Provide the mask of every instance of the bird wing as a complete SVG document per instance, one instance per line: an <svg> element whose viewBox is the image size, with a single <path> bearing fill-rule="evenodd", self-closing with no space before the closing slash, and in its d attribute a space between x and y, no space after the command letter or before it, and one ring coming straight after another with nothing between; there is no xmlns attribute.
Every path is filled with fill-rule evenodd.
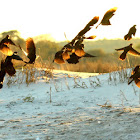
<svg viewBox="0 0 140 140"><path fill-rule="evenodd" d="M135 26L134 26L130 28L128 34L133 34L135 37L136 30Z"/></svg>
<svg viewBox="0 0 140 140"><path fill-rule="evenodd" d="M87 32L91 29L92 25L93 27L95 23L96 24L98 22L99 18L100 17L96 16L84 27L85 28L81 30L71 42L73 45L75 41L75 40L79 38L80 37L81 37Z"/></svg>
<svg viewBox="0 0 140 140"><path fill-rule="evenodd" d="M57 53L56 51L55 57L53 61L54 62L60 64L66 63L65 62L62 55L63 53L63 51L58 51Z"/></svg>
<svg viewBox="0 0 140 140"><path fill-rule="evenodd" d="M32 59L32 56L33 58L36 54L36 48L32 38L28 38L26 41L26 50L28 55L26 56L30 59Z"/></svg>
<svg viewBox="0 0 140 140"><path fill-rule="evenodd" d="M116 49L114 50L118 51L123 51L125 47L122 48Z"/></svg>
<svg viewBox="0 0 140 140"><path fill-rule="evenodd" d="M140 52L136 51L135 49L131 48L128 52L129 54L134 55L140 55Z"/></svg>
<svg viewBox="0 0 140 140"><path fill-rule="evenodd" d="M85 28L79 32L77 36L83 36L86 32L90 30L93 25L94 27L94 23L95 24L98 22L99 18L100 17L96 16L85 26Z"/></svg>
<svg viewBox="0 0 140 140"><path fill-rule="evenodd" d="M113 7L115 8L112 8L106 12L101 22L101 23L105 21L103 20L109 20L114 14L114 13L117 9L117 7Z"/></svg>
<svg viewBox="0 0 140 140"><path fill-rule="evenodd" d="M13 51L6 45L5 44L1 44L0 47L0 51L4 54L8 56L9 56L13 55Z"/></svg>
<svg viewBox="0 0 140 140"><path fill-rule="evenodd" d="M69 51L64 51L62 54L63 61L64 60L66 60L70 58L70 56L68 52Z"/></svg>
<svg viewBox="0 0 140 140"><path fill-rule="evenodd" d="M65 45L62 49L65 49L67 45L71 46L71 51L74 49L72 48L74 43L75 43L76 40L84 36L84 34L90 30L93 25L94 27L94 23L95 24L98 22L99 18L100 17L96 16L84 27L85 28L81 30L75 37L72 41ZM91 36L86 39L93 39L97 36ZM82 38L85 39L87 38Z"/></svg>
<svg viewBox="0 0 140 140"><path fill-rule="evenodd" d="M14 53L11 57L13 58L11 59L19 60L23 61L23 60L19 55L15 54Z"/></svg>
<svg viewBox="0 0 140 140"><path fill-rule="evenodd" d="M105 13L100 23L99 24L99 25L98 24L96 28L100 25L100 24L105 25L111 25L109 20L114 14L114 13L117 9L117 7L113 7L115 8L112 8Z"/></svg>

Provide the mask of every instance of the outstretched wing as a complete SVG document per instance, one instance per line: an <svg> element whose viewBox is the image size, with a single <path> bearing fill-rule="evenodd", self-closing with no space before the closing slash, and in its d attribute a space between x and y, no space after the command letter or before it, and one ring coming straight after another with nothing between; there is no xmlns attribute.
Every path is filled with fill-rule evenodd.
<svg viewBox="0 0 140 140"><path fill-rule="evenodd" d="M30 62L34 62L36 57L36 48L34 42L32 38L28 38L26 41L26 46L27 56L30 60Z"/></svg>
<svg viewBox="0 0 140 140"><path fill-rule="evenodd" d="M135 49L131 48L128 52L129 54L134 55L140 55L140 52L136 51Z"/></svg>
<svg viewBox="0 0 140 140"><path fill-rule="evenodd" d="M118 51L123 51L125 47L122 48L116 49L114 50Z"/></svg>
<svg viewBox="0 0 140 140"><path fill-rule="evenodd" d="M106 12L104 16L103 17L103 18L100 23L96 28L101 24L104 25L111 25L109 19L110 21L110 19L114 14L114 13L117 9L117 7L113 7L115 8L112 8Z"/></svg>
<svg viewBox="0 0 140 140"><path fill-rule="evenodd" d="M90 30L93 25L94 27L94 23L95 24L98 22L99 18L100 17L96 16L85 26L85 28L79 32L77 36L83 36L86 32Z"/></svg>

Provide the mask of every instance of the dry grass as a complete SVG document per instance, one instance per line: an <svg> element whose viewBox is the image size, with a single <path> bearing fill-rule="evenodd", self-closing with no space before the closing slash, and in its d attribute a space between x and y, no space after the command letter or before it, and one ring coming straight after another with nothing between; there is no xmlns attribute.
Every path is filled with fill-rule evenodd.
<svg viewBox="0 0 140 140"><path fill-rule="evenodd" d="M118 81L123 83L127 81L131 71L127 71L126 68L131 68L139 64L139 57L130 57L130 56L124 61L119 60L118 57L120 56L113 55L109 55L107 58L107 54L106 56L94 59L88 58L81 59L79 63L75 65L76 64L71 64L65 63L67 64L60 65L53 63L52 64L52 59L48 60L49 61L44 61L40 58L38 59L34 65L28 65L22 69L21 69L23 65L21 62L19 67L19 62L18 60L16 64L16 60L14 63L17 70L16 77L8 77L7 83L8 87L15 84L19 86L23 83L26 83L27 87L30 83L35 83L38 79L42 78L43 79L47 81L45 82L49 82L49 79L53 79L54 83L53 83L55 87L56 91L60 91L59 90L57 83L53 78L53 74L52 72L54 68L56 69L72 71L79 72L101 73L109 73L108 84L113 84L117 85ZM99 79L97 77L94 81L90 80L89 81L91 86L96 87L101 86L101 83ZM73 86L78 87L87 88L85 83L82 83L82 85L78 85L80 84L75 80L75 85ZM68 89L70 89L70 88L66 78L65 81L65 83Z"/></svg>

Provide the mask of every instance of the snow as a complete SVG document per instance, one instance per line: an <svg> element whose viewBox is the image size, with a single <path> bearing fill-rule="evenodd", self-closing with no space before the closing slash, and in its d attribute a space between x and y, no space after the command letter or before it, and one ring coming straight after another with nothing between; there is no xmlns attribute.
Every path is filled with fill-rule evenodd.
<svg viewBox="0 0 140 140"><path fill-rule="evenodd" d="M14 83L7 85L10 77L6 76L3 87L0 91L0 139L17 140L94 140L103 140L110 139L116 140L120 139L129 140L135 140L140 139L140 118L139 120L140 112L140 94L139 89L134 83L128 86L127 82L130 75L131 70L124 71L120 72L115 72L108 74L79 73L56 70L53 70L53 77L47 77L41 76L40 71L37 75L36 81L31 83L27 85L24 81L24 79L21 83L15 78L20 77L20 72L16 72L16 76L11 79ZM127 77L122 77L121 73L127 73Z"/></svg>

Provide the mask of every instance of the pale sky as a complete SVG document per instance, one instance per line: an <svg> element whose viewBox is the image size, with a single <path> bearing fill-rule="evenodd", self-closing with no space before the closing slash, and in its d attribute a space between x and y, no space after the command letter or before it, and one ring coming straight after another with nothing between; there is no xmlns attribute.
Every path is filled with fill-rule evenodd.
<svg viewBox="0 0 140 140"><path fill-rule="evenodd" d="M139 0L2 0L0 3L0 18L1 16L0 25L0 32L12 30L18 30L23 38L32 37L43 34L49 34L57 41L62 41L66 40L64 36L64 32L65 32L69 40L73 39L78 33L79 31L83 29L90 20L95 16L99 16L99 22L107 10L114 7L118 7L117 11L116 11L114 16L110 20L112 26L104 26L100 25L96 30L95 28L96 26L91 29L87 34L87 36L96 35L96 39L101 39L106 38L111 39L118 38L122 38L128 32L129 28L136 24L137 31L135 37L140 37L140 7Z"/></svg>

